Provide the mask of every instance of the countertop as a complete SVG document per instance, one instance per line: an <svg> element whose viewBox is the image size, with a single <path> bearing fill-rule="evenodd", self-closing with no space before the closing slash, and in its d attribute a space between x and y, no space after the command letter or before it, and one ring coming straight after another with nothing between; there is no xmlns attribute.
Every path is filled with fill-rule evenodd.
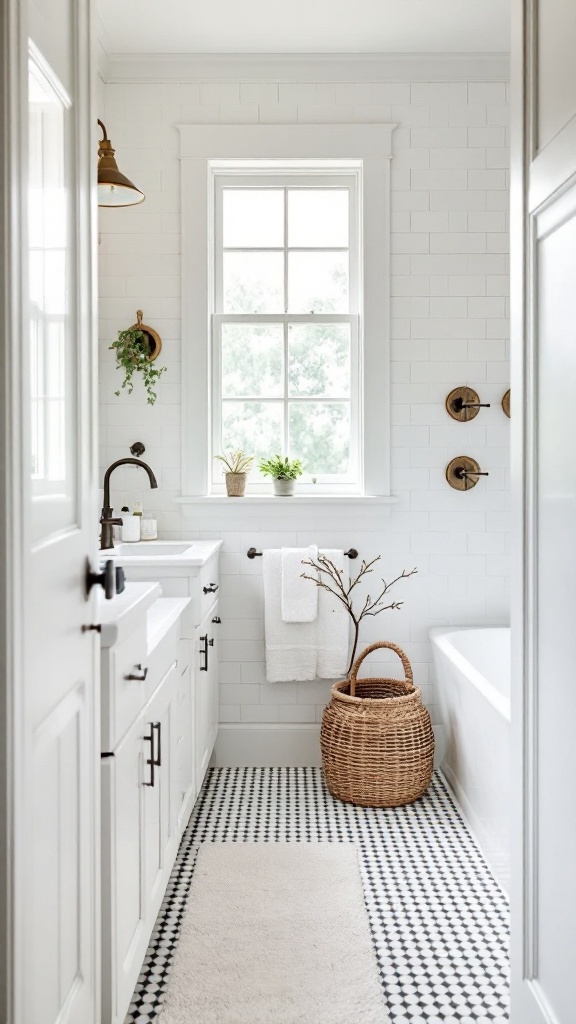
<svg viewBox="0 0 576 1024"><path fill-rule="evenodd" d="M98 620L101 624L101 647L106 648L111 647L122 640L137 628L146 616L148 611L161 598L161 588L158 583L148 582L144 583L127 583L123 592L110 600L106 600L103 593L98 593L97 606Z"/></svg>
<svg viewBox="0 0 576 1024"><path fill-rule="evenodd" d="M131 565L149 567L200 567L206 564L218 551L222 545L223 540L214 540L190 541L186 550L182 552L182 547L185 541L164 541L158 540L119 544L114 548L102 554L118 563L127 567Z"/></svg>

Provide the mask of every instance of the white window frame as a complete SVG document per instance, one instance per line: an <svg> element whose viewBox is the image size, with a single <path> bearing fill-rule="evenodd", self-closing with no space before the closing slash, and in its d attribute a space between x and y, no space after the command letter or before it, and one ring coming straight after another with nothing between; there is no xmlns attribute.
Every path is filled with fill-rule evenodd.
<svg viewBox="0 0 576 1024"><path fill-rule="evenodd" d="M340 484L332 489L335 495L364 496L390 496L390 166L392 133L395 126L390 124L339 125L180 125L181 144L182 234L182 501L219 495L212 481L210 458L214 413L212 395L213 352L210 344L215 284L213 260L215 212L214 207L215 177L222 174L252 174L255 166L311 175L328 172L361 178L358 203L362 277L359 283L363 298L358 309L358 365L360 403L358 434L362 462L359 481L350 488ZM311 486L307 490L311 500L327 490Z"/></svg>
<svg viewBox="0 0 576 1024"><path fill-rule="evenodd" d="M214 311L223 309L222 257L223 251L222 195L225 189L231 187L257 188L259 179L271 188L346 188L349 193L350 223L348 251L350 255L349 313L318 315L318 324L342 323L350 325L350 472L341 478L317 476L315 484L305 477L297 483L300 494L356 494L363 493L363 461L361 457L360 433L362 400L361 389L362 374L360 360L362 349L360 334L361 294L361 239L359 233L359 201L361 194L361 167L347 170L333 167L327 162L310 169L286 166L279 162L275 167L229 168L213 169L214 231L211 257L214 268ZM211 443L212 457L220 452L222 398L220 365L222 325L226 323L276 323L284 326L284 343L286 348L288 324L311 323L310 316L289 313L246 315L212 312L212 428ZM209 488L212 494L225 493L225 487L221 464L214 462ZM271 485L256 470L250 478L250 493L268 493ZM284 405L286 433L287 428L288 380L284 373L284 395L276 400ZM284 288L287 288L288 244L285 232L284 245ZM312 396L298 399L302 401L318 400Z"/></svg>

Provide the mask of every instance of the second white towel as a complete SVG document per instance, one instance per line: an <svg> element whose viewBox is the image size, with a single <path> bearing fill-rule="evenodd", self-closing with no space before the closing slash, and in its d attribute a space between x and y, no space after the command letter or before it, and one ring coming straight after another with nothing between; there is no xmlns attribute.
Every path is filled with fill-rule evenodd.
<svg viewBox="0 0 576 1024"><path fill-rule="evenodd" d="M263 558L266 664L266 677L268 682L295 681L309 681L315 679L317 658L316 645L316 623L286 623L282 620L281 599L281 551L277 549L264 550ZM309 587L316 587L309 582Z"/></svg>
<svg viewBox="0 0 576 1024"><path fill-rule="evenodd" d="M317 619L318 603L318 589L313 582L302 578L302 572L314 576L314 571L308 566L303 566L303 562L318 558L318 546L312 545L304 548L281 548L282 572L282 621L287 622L313 622Z"/></svg>
<svg viewBox="0 0 576 1024"><path fill-rule="evenodd" d="M350 618L348 611L339 599L321 588L319 592L317 627L317 677L323 679L338 679L344 678L348 665ZM345 558L343 550L322 550L321 554L328 558L339 572L345 575Z"/></svg>

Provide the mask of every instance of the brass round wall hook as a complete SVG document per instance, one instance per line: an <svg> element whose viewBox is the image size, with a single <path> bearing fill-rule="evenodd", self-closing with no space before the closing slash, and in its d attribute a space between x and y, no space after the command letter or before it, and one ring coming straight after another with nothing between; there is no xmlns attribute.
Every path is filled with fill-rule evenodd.
<svg viewBox="0 0 576 1024"><path fill-rule="evenodd" d="M162 348L162 341L157 331L142 322L143 318L143 310L136 310L137 322L131 326L130 330L140 330L144 334L149 350L149 361L152 362L158 357Z"/></svg>
<svg viewBox="0 0 576 1024"><path fill-rule="evenodd" d="M479 476L489 476L488 472L480 470L480 467L477 461L470 457L462 455L452 459L446 468L446 479L452 488L462 491L467 491L474 487L478 482Z"/></svg>
<svg viewBox="0 0 576 1024"><path fill-rule="evenodd" d="M480 408L489 407L490 403L481 403L478 393L473 389L467 386L459 386L451 391L446 398L445 405L448 414L454 419L461 422L468 422L477 416Z"/></svg>
<svg viewBox="0 0 576 1024"><path fill-rule="evenodd" d="M502 408L507 417L510 418L510 388L505 393L502 399Z"/></svg>

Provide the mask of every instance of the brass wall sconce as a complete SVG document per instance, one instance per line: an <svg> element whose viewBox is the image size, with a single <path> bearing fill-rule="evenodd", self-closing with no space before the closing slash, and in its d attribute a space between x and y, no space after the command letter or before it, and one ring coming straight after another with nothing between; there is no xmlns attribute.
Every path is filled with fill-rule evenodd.
<svg viewBox="0 0 576 1024"><path fill-rule="evenodd" d="M128 329L141 331L144 334L149 353L148 361L153 362L158 356L162 348L162 341L158 332L142 322L143 314L143 310L136 310L137 322Z"/></svg>
<svg viewBox="0 0 576 1024"><path fill-rule="evenodd" d="M104 138L99 141L98 156L98 205L102 207L123 207L136 205L144 201L145 195L124 175L119 170L114 156L115 152L107 135L106 129L102 121L98 119L98 124L102 129Z"/></svg>
<svg viewBox="0 0 576 1024"><path fill-rule="evenodd" d="M480 408L489 408L491 403L481 403L478 393L468 386L461 386L452 390L448 395L445 402L445 406L448 413L453 419L462 422L467 422L475 418L478 414Z"/></svg>
<svg viewBox="0 0 576 1024"><path fill-rule="evenodd" d="M502 408L507 417L510 418L510 388L505 393L502 399Z"/></svg>
<svg viewBox="0 0 576 1024"><path fill-rule="evenodd" d="M462 491L466 491L477 485L479 476L489 476L487 471L481 471L477 461L467 456L460 456L451 460L446 469L446 478L449 485L455 489Z"/></svg>

